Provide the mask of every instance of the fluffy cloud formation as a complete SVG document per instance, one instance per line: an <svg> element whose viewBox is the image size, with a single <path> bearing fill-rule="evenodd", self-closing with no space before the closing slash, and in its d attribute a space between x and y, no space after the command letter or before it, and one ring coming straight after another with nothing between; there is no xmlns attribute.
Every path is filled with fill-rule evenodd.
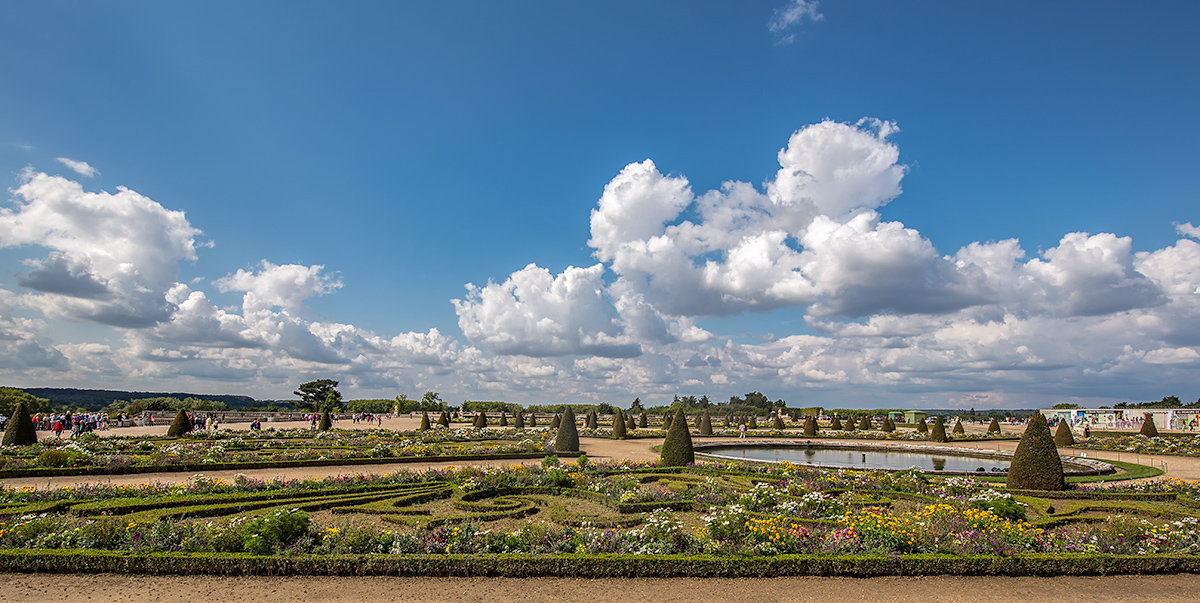
<svg viewBox="0 0 1200 603"><path fill-rule="evenodd" d="M28 272L18 277L21 285L36 292L27 303L41 307L47 316L72 320L87 320L115 326L144 327L167 319L174 309L164 296L175 283L181 260L195 260L195 239L201 232L190 225L183 212L168 210L156 202L122 186L114 193L84 191L78 182L27 170L22 176L22 184L15 190L14 207L0 209L0 247L35 245L51 250L44 259L27 259Z"/></svg>
<svg viewBox="0 0 1200 603"><path fill-rule="evenodd" d="M819 3L815 0L788 0L784 6L776 10L768 23L768 29L777 35L777 43L782 45L789 44L795 40L796 34L795 30L805 21L818 22L824 20L824 15L819 12Z"/></svg>
<svg viewBox="0 0 1200 603"><path fill-rule="evenodd" d="M74 160L64 157L59 157L55 159L60 163L69 168L78 174L85 177L90 178L94 177L99 174L98 170L86 162Z"/></svg>
<svg viewBox="0 0 1200 603"><path fill-rule="evenodd" d="M338 278L322 274L324 265L306 266L291 264L278 266L262 259L258 272L241 269L214 282L221 292L234 291L246 292L245 305L255 308L264 307L280 307L293 312L297 312L304 299L330 293L344 285Z"/></svg>

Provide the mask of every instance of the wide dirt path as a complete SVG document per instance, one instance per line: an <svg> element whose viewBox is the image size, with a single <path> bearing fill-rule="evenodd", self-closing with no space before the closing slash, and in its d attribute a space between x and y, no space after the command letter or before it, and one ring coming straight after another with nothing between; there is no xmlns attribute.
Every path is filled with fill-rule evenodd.
<svg viewBox="0 0 1200 603"><path fill-rule="evenodd" d="M910 601L928 603L971 601L1025 602L1030 601L1193 601L1200 590L1200 575L1029 578L932 576L928 577L844 578L797 577L764 579L580 579L558 578L516 579L499 578L297 577L242 577L86 575L24 575L0 574L0 600L8 602L78 601L119 602L232 601L275 603L282 601L431 601L499 602L519 600L599 603L614 602L661 602L726 601L730 602L837 601Z"/></svg>

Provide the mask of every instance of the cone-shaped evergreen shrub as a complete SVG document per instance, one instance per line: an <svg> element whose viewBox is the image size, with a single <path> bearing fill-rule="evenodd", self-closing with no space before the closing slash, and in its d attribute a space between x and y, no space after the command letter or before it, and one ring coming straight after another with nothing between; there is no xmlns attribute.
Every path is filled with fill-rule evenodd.
<svg viewBox="0 0 1200 603"><path fill-rule="evenodd" d="M593 430L598 428L598 417L597 412L593 410L588 413L587 418L587 428Z"/></svg>
<svg viewBox="0 0 1200 603"><path fill-rule="evenodd" d="M508 422L506 412L502 410L499 420L499 427L508 427Z"/></svg>
<svg viewBox="0 0 1200 603"><path fill-rule="evenodd" d="M844 431L855 431L855 421L852 417L848 417L844 424Z"/></svg>
<svg viewBox="0 0 1200 603"><path fill-rule="evenodd" d="M1046 420L1040 412L1034 412L1013 456L1007 479L1007 489L1054 490L1066 490L1066 485L1061 460Z"/></svg>
<svg viewBox="0 0 1200 603"><path fill-rule="evenodd" d="M958 418L952 430L952 434L964 434L965 430L962 424L961 418Z"/></svg>
<svg viewBox="0 0 1200 603"><path fill-rule="evenodd" d="M525 425L524 418L522 413L519 412L514 414L514 429L524 429Z"/></svg>
<svg viewBox="0 0 1200 603"><path fill-rule="evenodd" d="M625 439L627 436L626 422L620 409L616 409L613 418L613 439Z"/></svg>
<svg viewBox="0 0 1200 603"><path fill-rule="evenodd" d="M998 421L994 416L988 426L987 432L989 435L994 433L999 434L1001 433L1001 429Z"/></svg>
<svg viewBox="0 0 1200 603"><path fill-rule="evenodd" d="M185 410L178 411L167 432L167 437L178 437L191 431L193 426Z"/></svg>
<svg viewBox="0 0 1200 603"><path fill-rule="evenodd" d="M1157 437L1159 433L1150 413L1145 413L1143 423L1139 432L1142 435L1149 437Z"/></svg>
<svg viewBox="0 0 1200 603"><path fill-rule="evenodd" d="M781 414L777 413L774 418L773 423L773 429L781 431L785 429L785 425Z"/></svg>
<svg viewBox="0 0 1200 603"><path fill-rule="evenodd" d="M1067 425L1067 421L1059 421L1059 422L1054 434L1054 442L1056 446L1065 447L1073 446L1075 442L1072 431Z"/></svg>
<svg viewBox="0 0 1200 603"><path fill-rule="evenodd" d="M831 429L836 430L842 430L843 426L839 416L835 415L832 421L831 425Z"/></svg>
<svg viewBox="0 0 1200 603"><path fill-rule="evenodd" d="M669 414L665 414L663 418L663 430L669 430L672 422L672 415L668 413Z"/></svg>
<svg viewBox="0 0 1200 603"><path fill-rule="evenodd" d="M332 425L331 417L329 412L330 411L326 410L322 412L318 426L318 431L327 431L331 429Z"/></svg>
<svg viewBox="0 0 1200 603"><path fill-rule="evenodd" d="M537 425L536 413L532 411L528 422L528 426L531 427L536 427Z"/></svg>
<svg viewBox="0 0 1200 603"><path fill-rule="evenodd" d="M921 418L917 424L916 431L920 433L928 433L929 429L927 424L924 418Z"/></svg>
<svg viewBox="0 0 1200 603"><path fill-rule="evenodd" d="M859 429L864 430L868 430L872 429L872 425L869 417L864 415L861 420L859 425Z"/></svg>
<svg viewBox="0 0 1200 603"><path fill-rule="evenodd" d="M19 446L35 444L37 440L36 429L24 401L19 401L8 420L2 440L2 444L6 446Z"/></svg>
<svg viewBox="0 0 1200 603"><path fill-rule="evenodd" d="M443 410L440 415L437 423L443 427L449 428L450 423L449 416L447 412Z"/></svg>
<svg viewBox="0 0 1200 603"><path fill-rule="evenodd" d="M705 410L700 418L699 434L704 435L712 435L712 427L711 416L708 410Z"/></svg>
<svg viewBox="0 0 1200 603"><path fill-rule="evenodd" d="M748 429L758 429L757 419L756 415L752 415L749 419Z"/></svg>
<svg viewBox="0 0 1200 603"><path fill-rule="evenodd" d="M935 420L931 433L930 440L934 442L947 442L948 440L946 433L944 422L942 416L939 415Z"/></svg>
<svg viewBox="0 0 1200 603"><path fill-rule="evenodd" d="M550 428L553 429L559 429L561 425L561 416L556 413L551 421Z"/></svg>
<svg viewBox="0 0 1200 603"><path fill-rule="evenodd" d="M663 443L660 464L662 466L684 466L695 462L693 446L686 419L682 409L678 409Z"/></svg>
<svg viewBox="0 0 1200 603"><path fill-rule="evenodd" d="M487 422L486 413L482 412L477 412L474 418L472 426L475 429L482 429L487 426Z"/></svg>
<svg viewBox="0 0 1200 603"><path fill-rule="evenodd" d="M642 412L639 417L638 422L638 428L648 428L648 417L646 413Z"/></svg>
<svg viewBox="0 0 1200 603"><path fill-rule="evenodd" d="M424 431L431 429L431 425L428 413L427 411L423 411L422 418L420 423L419 430Z"/></svg>
<svg viewBox="0 0 1200 603"><path fill-rule="evenodd" d="M579 437L574 414L571 407L567 406L565 411L560 421L560 424L555 442L555 450L559 452L579 451Z"/></svg>
<svg viewBox="0 0 1200 603"><path fill-rule="evenodd" d="M816 436L818 432L818 425L815 417L810 416L805 419L803 430L804 435L809 437Z"/></svg>
<svg viewBox="0 0 1200 603"><path fill-rule="evenodd" d="M625 417L627 430L630 431L636 430L637 426L632 414L626 415L622 413Z"/></svg>
<svg viewBox="0 0 1200 603"><path fill-rule="evenodd" d="M890 417L886 417L881 428L884 432L888 433L892 433L896 430L896 426Z"/></svg>

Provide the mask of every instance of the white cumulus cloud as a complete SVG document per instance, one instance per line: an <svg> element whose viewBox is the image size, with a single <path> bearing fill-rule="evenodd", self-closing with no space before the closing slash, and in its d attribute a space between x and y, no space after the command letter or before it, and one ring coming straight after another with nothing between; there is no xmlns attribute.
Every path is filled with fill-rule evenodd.
<svg viewBox="0 0 1200 603"><path fill-rule="evenodd" d="M60 163L69 168L78 174L85 177L90 178L94 177L99 174L98 170L84 161L73 160L65 157L59 157L55 159Z"/></svg>

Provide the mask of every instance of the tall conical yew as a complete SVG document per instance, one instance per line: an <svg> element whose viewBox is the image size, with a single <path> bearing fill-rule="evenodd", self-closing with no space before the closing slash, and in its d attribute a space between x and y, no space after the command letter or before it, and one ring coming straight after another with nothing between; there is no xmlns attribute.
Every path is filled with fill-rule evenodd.
<svg viewBox="0 0 1200 603"><path fill-rule="evenodd" d="M332 423L330 414L328 410L321 411L322 412L318 426L318 431L327 431L331 429Z"/></svg>
<svg viewBox="0 0 1200 603"><path fill-rule="evenodd" d="M536 412L531 412L528 423L528 427L536 427L537 425Z"/></svg>
<svg viewBox="0 0 1200 603"><path fill-rule="evenodd" d="M955 423L952 430L952 434L959 434L957 435L965 434L965 430L960 417L958 418Z"/></svg>
<svg viewBox="0 0 1200 603"><path fill-rule="evenodd" d="M785 425L781 413L777 413L774 418L772 429L781 431L785 429Z"/></svg>
<svg viewBox="0 0 1200 603"><path fill-rule="evenodd" d="M1144 413L1144 417L1142 425L1139 431L1141 435L1149 437L1158 437L1159 433L1153 419L1152 415L1149 413Z"/></svg>
<svg viewBox="0 0 1200 603"><path fill-rule="evenodd" d="M922 418L917 421L916 431L920 433L928 433L929 429L925 419Z"/></svg>
<svg viewBox="0 0 1200 603"><path fill-rule="evenodd" d="M818 425L815 417L810 416L805 419L803 430L804 435L809 437L816 436L818 432Z"/></svg>
<svg viewBox="0 0 1200 603"><path fill-rule="evenodd" d="M942 416L938 415L935 420L930 437L930 440L934 442L947 442L948 440L946 433L944 422Z"/></svg>
<svg viewBox="0 0 1200 603"><path fill-rule="evenodd" d="M864 430L868 430L872 429L872 425L869 416L864 415L861 420L859 425L859 429Z"/></svg>
<svg viewBox="0 0 1200 603"><path fill-rule="evenodd" d="M844 431L855 431L855 422L852 416L847 418L847 419L844 423Z"/></svg>
<svg viewBox="0 0 1200 603"><path fill-rule="evenodd" d="M674 418L663 443L660 462L660 466L684 466L695 462L693 446L686 419L682 409L677 410Z"/></svg>
<svg viewBox="0 0 1200 603"><path fill-rule="evenodd" d="M499 422L499 427L508 427L508 421L507 417L506 412L502 410L500 415Z"/></svg>
<svg viewBox="0 0 1200 603"><path fill-rule="evenodd" d="M1030 421L1015 451L1007 478L1007 489L1047 490L1060 491L1067 488L1065 481L1061 460L1045 418L1040 412L1035 412Z"/></svg>
<svg viewBox="0 0 1200 603"><path fill-rule="evenodd" d="M1067 421L1064 420L1059 422L1053 437L1056 446L1065 447L1073 446L1075 442L1072 431L1067 425Z"/></svg>
<svg viewBox="0 0 1200 603"><path fill-rule="evenodd" d="M560 415L556 413L551 421L550 426L551 429L559 429L561 426L562 419Z"/></svg>
<svg viewBox="0 0 1200 603"><path fill-rule="evenodd" d="M525 429L525 424L523 414L524 413L518 412L514 414L514 429Z"/></svg>
<svg viewBox="0 0 1200 603"><path fill-rule="evenodd" d="M571 407L567 406L560 421L560 424L555 442L555 451L562 452L579 451L579 437L574 414Z"/></svg>
<svg viewBox="0 0 1200 603"><path fill-rule="evenodd" d="M438 422L442 427L449 428L450 424L449 415L444 409L439 416Z"/></svg>
<svg viewBox="0 0 1200 603"><path fill-rule="evenodd" d="M668 411L668 414L665 414L663 418L663 428L665 431L669 431L672 421L672 416Z"/></svg>
<svg viewBox="0 0 1200 603"><path fill-rule="evenodd" d="M997 434L1001 433L1001 429L998 421L994 416L990 422L987 430L987 434Z"/></svg>
<svg viewBox="0 0 1200 603"><path fill-rule="evenodd" d="M643 429L648 427L648 417L646 413L642 412L639 417L638 422L638 428L643 428Z"/></svg>
<svg viewBox="0 0 1200 603"><path fill-rule="evenodd" d="M2 441L3 446L16 446L31 445L37 442L36 428L33 423L30 414L24 401L18 401L6 426Z"/></svg>
<svg viewBox="0 0 1200 603"><path fill-rule="evenodd" d="M431 425L428 413L427 411L423 411L422 418L419 426L419 430L424 431L431 429Z"/></svg>
<svg viewBox="0 0 1200 603"><path fill-rule="evenodd" d="M890 417L886 417L881 428L881 430L887 433L893 433L896 429L895 423L892 421Z"/></svg>
<svg viewBox="0 0 1200 603"><path fill-rule="evenodd" d="M704 435L712 435L712 427L711 416L708 410L706 410L702 413L699 430L699 434Z"/></svg>
<svg viewBox="0 0 1200 603"><path fill-rule="evenodd" d="M756 415L751 415L749 419L748 429L758 429L758 427Z"/></svg>
<svg viewBox="0 0 1200 603"><path fill-rule="evenodd" d="M843 426L839 416L835 415L832 421L831 425L831 429L836 430L842 430Z"/></svg>
<svg viewBox="0 0 1200 603"><path fill-rule="evenodd" d="M625 439L627 436L626 422L620 409L616 409L614 413L612 425L613 439Z"/></svg>
<svg viewBox="0 0 1200 603"><path fill-rule="evenodd" d="M587 428L594 430L598 428L598 416L595 410L593 410L588 412L587 419Z"/></svg>
<svg viewBox="0 0 1200 603"><path fill-rule="evenodd" d="M634 431L637 427L636 423L632 415L633 414L625 415L622 413L625 417L626 421L626 426L628 431Z"/></svg>

